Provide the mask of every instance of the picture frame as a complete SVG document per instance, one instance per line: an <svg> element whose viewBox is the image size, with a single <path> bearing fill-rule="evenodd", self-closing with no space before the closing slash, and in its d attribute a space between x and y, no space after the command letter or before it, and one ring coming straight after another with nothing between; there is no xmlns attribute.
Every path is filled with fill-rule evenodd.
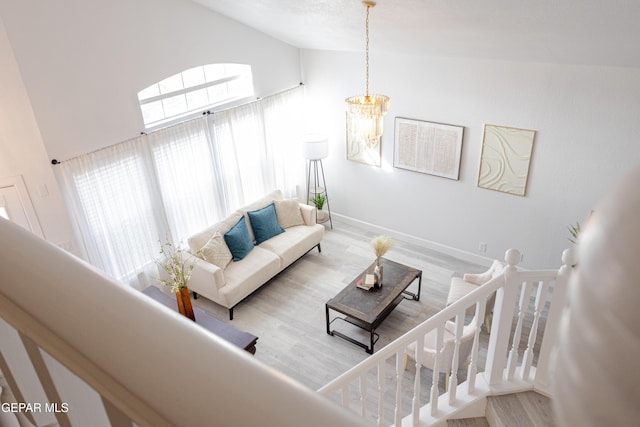
<svg viewBox="0 0 640 427"><path fill-rule="evenodd" d="M465 127L399 117L395 117L394 167L455 180L459 179L460 164L464 131Z"/></svg>
<svg viewBox="0 0 640 427"><path fill-rule="evenodd" d="M499 125L485 124L484 126L481 157L478 178L478 187L497 191L520 196L525 196L536 131Z"/></svg>
<svg viewBox="0 0 640 427"><path fill-rule="evenodd" d="M377 167L381 167L381 150L382 138L379 138L375 145L370 148L365 146L364 142L359 140L355 134L351 119L350 114L346 112L346 153L347 159L353 161Z"/></svg>

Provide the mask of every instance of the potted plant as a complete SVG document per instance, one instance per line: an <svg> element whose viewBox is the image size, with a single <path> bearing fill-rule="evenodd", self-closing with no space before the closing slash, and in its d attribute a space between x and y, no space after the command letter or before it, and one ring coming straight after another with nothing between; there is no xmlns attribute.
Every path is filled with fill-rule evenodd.
<svg viewBox="0 0 640 427"><path fill-rule="evenodd" d="M571 236L568 240L575 245L576 244L581 230L579 221L575 223L577 224L567 227L569 232Z"/></svg>
<svg viewBox="0 0 640 427"><path fill-rule="evenodd" d="M325 214L323 210L324 205L326 201L326 195L323 193L319 193L310 199L311 201L315 206L317 210L317 221L321 221L325 219Z"/></svg>
<svg viewBox="0 0 640 427"><path fill-rule="evenodd" d="M163 261L158 261L158 265L166 274L166 279L159 278L162 285L171 287L171 291L175 293L179 312L195 322L195 318L187 285L194 267L194 262L189 262L194 256L189 254L186 258L182 249L178 246L173 245L167 238L165 242L160 244L160 253L163 257Z"/></svg>

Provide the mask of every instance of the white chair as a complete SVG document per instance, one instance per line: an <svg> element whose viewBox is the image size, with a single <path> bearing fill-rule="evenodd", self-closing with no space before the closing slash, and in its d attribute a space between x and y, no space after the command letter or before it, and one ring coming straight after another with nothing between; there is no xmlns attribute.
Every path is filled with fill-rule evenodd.
<svg viewBox="0 0 640 427"><path fill-rule="evenodd" d="M504 266L500 261L494 260L491 266L487 271L477 274L465 273L462 278L458 277L452 277L446 305L450 305L490 280L503 272ZM490 332L492 315L495 302L495 291L487 300L485 312L485 324L488 332ZM467 315L475 315L475 306L472 306L467 309Z"/></svg>
<svg viewBox="0 0 640 427"><path fill-rule="evenodd" d="M445 389L448 389L449 380L453 364L453 359L455 348L455 322L451 321L447 321L444 328L443 339L443 345L438 358L438 372L445 372ZM477 319L475 316L468 324L464 326L460 340L458 366L460 366L466 362L472 349L474 336L477 328ZM437 328L425 334L422 361L421 365L435 371ZM415 359L416 341L405 348L404 368L406 371L409 358Z"/></svg>

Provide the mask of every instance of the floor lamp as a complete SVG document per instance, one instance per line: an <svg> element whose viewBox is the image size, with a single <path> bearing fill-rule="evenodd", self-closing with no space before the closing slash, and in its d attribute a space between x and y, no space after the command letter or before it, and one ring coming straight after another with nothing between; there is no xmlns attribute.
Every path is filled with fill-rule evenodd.
<svg viewBox="0 0 640 427"><path fill-rule="evenodd" d="M317 134L310 134L304 136L302 144L302 155L308 160L307 171L307 204L309 204L310 200L319 196L324 196L328 214L326 217L319 215L325 213L321 210L318 210L317 222L322 223L329 221L332 230L332 221L329 201L322 162L322 159L327 157L328 153L328 141L327 137Z"/></svg>

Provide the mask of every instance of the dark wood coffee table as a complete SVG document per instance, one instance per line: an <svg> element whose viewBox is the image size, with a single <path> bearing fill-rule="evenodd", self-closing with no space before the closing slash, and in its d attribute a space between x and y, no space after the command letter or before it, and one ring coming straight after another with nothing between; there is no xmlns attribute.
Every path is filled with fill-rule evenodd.
<svg viewBox="0 0 640 427"><path fill-rule="evenodd" d="M240 331L225 323L214 318L198 307L193 307L196 323L212 333L253 354L256 352L256 343L259 338L246 332ZM175 298L163 292L155 286L150 286L143 290L144 294L175 311L177 311L177 303Z"/></svg>
<svg viewBox="0 0 640 427"><path fill-rule="evenodd" d="M374 331L396 306L404 299L419 301L421 288L422 271L387 259L382 258L381 263L383 267L383 287L367 290L359 288L355 285L366 274L372 274L376 262L374 262L337 295L326 303L326 326L328 334L338 336L363 348L371 355L374 351L374 345L380 336ZM370 333L370 344L368 345L331 328L331 324L337 320L342 320L361 328ZM417 293L411 293L406 289L418 278L418 288ZM345 315L345 317L336 317L330 321L330 309Z"/></svg>

